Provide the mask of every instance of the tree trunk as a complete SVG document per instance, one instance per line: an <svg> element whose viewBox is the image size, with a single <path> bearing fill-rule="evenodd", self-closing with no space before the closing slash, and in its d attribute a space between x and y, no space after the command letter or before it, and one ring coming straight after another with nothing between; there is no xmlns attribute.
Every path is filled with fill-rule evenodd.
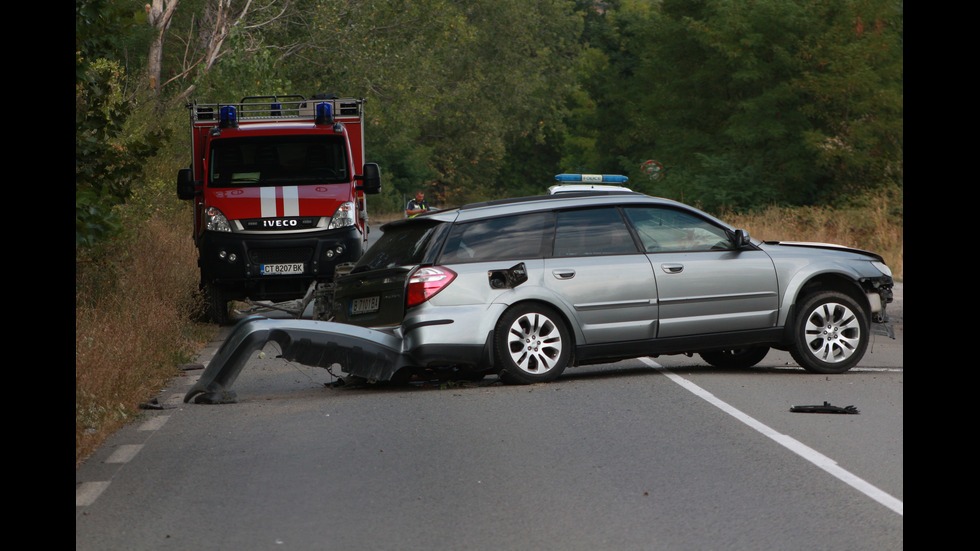
<svg viewBox="0 0 980 551"><path fill-rule="evenodd" d="M149 85L155 94L159 94L161 85L161 78L163 47L165 34L180 0L152 0L152 3L145 6L148 16L148 23L154 27L157 32L152 41L149 48L148 69Z"/></svg>

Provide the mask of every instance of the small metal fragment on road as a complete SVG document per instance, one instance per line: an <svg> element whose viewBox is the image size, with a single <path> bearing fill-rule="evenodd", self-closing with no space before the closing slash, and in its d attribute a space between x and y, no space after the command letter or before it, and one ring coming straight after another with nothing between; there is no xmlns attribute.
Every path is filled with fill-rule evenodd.
<svg viewBox="0 0 980 551"><path fill-rule="evenodd" d="M177 406L171 406L160 404L157 398L154 398L149 401L138 404L138 409L149 410L155 410L172 409Z"/></svg>
<svg viewBox="0 0 980 551"><path fill-rule="evenodd" d="M815 413L853 414L859 414L859 410L857 410L855 406L851 405L844 407L833 406L828 402L824 402L823 405L814 405L794 406L790 408L790 412Z"/></svg>

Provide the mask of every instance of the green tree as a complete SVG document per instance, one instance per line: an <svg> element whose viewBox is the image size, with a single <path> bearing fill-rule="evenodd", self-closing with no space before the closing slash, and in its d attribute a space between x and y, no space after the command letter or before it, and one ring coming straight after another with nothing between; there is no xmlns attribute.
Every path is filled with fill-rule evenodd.
<svg viewBox="0 0 980 551"><path fill-rule="evenodd" d="M427 122L439 105L445 92L445 83L441 62L458 40L467 33L467 25L462 15L451 3L444 1L414 2L407 0L366 0L354 3L324 2L302 0L296 4L296 10L302 14L303 22L288 29L294 46L282 50L283 62L289 64L285 73L293 83L303 83L304 93L331 92L341 95L366 98L366 135L368 159L381 165L386 189L393 186L399 194L408 194L413 189L437 178L439 173L431 167L432 151L423 141ZM288 41L283 35L278 41Z"/></svg>
<svg viewBox="0 0 980 551"><path fill-rule="evenodd" d="M307 40L291 54L295 61L288 72L292 81L310 83L320 90L368 97L368 157L385 160L386 179L407 195L415 188L429 186L431 200L456 203L507 193L510 186L524 184L533 165L524 161L531 155L553 163L557 158L551 136L562 134L562 97L571 86L567 70L579 47L580 18L565 0L528 3L515 0L434 0L426 3L403 0L367 0L356 3L305 3L310 24ZM503 166L520 167L516 170L503 171Z"/></svg>
<svg viewBox="0 0 980 551"><path fill-rule="evenodd" d="M901 167L901 51L894 31L885 32L901 20L892 2L844 0L835 3L719 0L646 2L633 0L619 3L603 17L604 26L597 44L605 60L590 86L596 109L583 121L581 146L595 145L603 171L619 167L635 178L637 188L715 208L722 206L741 207L776 202L803 204L829 200L844 192L873 186L883 172ZM846 6L877 24L876 43L853 33L855 14L832 16ZM641 161L655 157L668 168L663 182L647 182L638 171ZM830 151L827 145L843 139L840 128L854 130L857 122L871 120L877 133L849 132L846 149ZM852 152L846 171L841 168L839 152ZM844 92L832 94L828 90L847 81ZM856 110L861 115L846 117L841 125L841 114ZM877 163L860 162L870 154Z"/></svg>
<svg viewBox="0 0 980 551"><path fill-rule="evenodd" d="M161 137L159 133L133 135L126 130L133 104L129 79L120 63L113 59L122 37L131 27L132 17L115 7L111 2L100 0L86 1L76 0L76 209L76 247L90 247L115 234L121 229L117 208L130 197L134 180L141 171L142 164L155 150Z"/></svg>
<svg viewBox="0 0 980 551"><path fill-rule="evenodd" d="M467 25L439 57L437 78L441 85L438 101L423 122L424 129L418 141L432 150L432 162L441 179L438 193L449 202L457 203L511 194L536 182L543 186L553 172L557 157L555 141L564 133L565 100L574 90L571 72L580 49L581 15L573 11L571 2L558 0L528 4L517 0L479 1L460 1L456 4Z"/></svg>
<svg viewBox="0 0 980 551"><path fill-rule="evenodd" d="M887 1L846 2L839 0L818 4L817 22L820 40L807 40L801 51L803 69L794 81L806 101L800 111L812 122L812 128L803 135L807 146L816 152L820 166L832 175L840 190L849 194L885 187L901 187L903 183L903 8L901 2Z"/></svg>

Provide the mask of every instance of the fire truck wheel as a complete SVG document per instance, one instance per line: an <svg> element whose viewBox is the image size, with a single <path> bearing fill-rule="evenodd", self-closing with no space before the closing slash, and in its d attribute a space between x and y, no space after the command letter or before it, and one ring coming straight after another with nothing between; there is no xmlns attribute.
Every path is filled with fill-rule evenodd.
<svg viewBox="0 0 980 551"><path fill-rule="evenodd" d="M229 302L222 288L212 284L207 284L204 289L205 299L205 312L206 316L210 321L219 325L227 325L230 323L229 306Z"/></svg>

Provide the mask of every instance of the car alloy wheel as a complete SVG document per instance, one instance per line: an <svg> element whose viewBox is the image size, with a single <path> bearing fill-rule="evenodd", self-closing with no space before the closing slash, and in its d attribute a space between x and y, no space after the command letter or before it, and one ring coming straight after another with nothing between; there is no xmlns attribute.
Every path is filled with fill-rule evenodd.
<svg viewBox="0 0 980 551"><path fill-rule="evenodd" d="M501 375L505 380L521 383L545 382L554 380L563 372L568 363L570 342L567 328L559 315L550 308L542 305L518 305L505 313L498 322L495 337L498 360L501 364Z"/></svg>
<svg viewBox="0 0 980 551"><path fill-rule="evenodd" d="M800 311L802 315L797 319L795 328L796 334L792 354L795 360L808 371L819 373L841 373L848 370L861 360L867 348L870 334L867 315L855 300L841 293L827 291L817 294L805 300Z"/></svg>

